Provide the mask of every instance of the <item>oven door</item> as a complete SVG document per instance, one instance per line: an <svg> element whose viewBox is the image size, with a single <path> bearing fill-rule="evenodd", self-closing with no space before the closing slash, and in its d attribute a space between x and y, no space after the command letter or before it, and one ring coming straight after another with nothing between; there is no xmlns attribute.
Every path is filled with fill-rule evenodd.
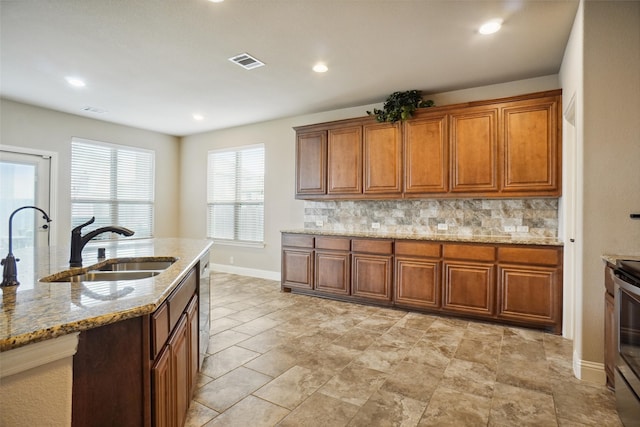
<svg viewBox="0 0 640 427"><path fill-rule="evenodd" d="M618 352L615 372L616 399L619 415L625 426L640 426L640 289L622 279L616 274L615 282L616 286L616 300L615 298L618 341Z"/></svg>

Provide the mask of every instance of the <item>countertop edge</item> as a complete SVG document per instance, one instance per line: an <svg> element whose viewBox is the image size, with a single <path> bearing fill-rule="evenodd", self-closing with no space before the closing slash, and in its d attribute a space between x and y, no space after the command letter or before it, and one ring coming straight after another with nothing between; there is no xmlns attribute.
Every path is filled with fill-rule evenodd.
<svg viewBox="0 0 640 427"><path fill-rule="evenodd" d="M308 229L294 229L290 230L280 230L281 234L303 234L319 236L338 236L364 238L395 239L398 240L418 240L440 242L463 243L475 243L496 244L519 245L556 246L563 247L565 243L560 240L553 238L539 237L541 238L526 237L490 236L481 235L471 236L449 235L444 234L440 235L427 235L377 232L364 232L332 231Z"/></svg>
<svg viewBox="0 0 640 427"><path fill-rule="evenodd" d="M92 329L152 313L163 303L197 263L204 254L212 248L213 244L210 240L203 248L173 279L169 285L165 287L164 291L152 302L123 310L114 311L108 314L103 314L95 316L91 316L75 321L60 324L26 333L14 335L4 339L0 339L0 353L31 344L66 335L77 332L81 332Z"/></svg>

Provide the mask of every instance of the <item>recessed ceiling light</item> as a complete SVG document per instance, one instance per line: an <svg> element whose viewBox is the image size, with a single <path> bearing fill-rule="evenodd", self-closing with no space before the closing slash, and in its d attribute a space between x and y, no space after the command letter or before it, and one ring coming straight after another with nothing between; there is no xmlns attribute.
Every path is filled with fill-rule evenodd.
<svg viewBox="0 0 640 427"><path fill-rule="evenodd" d="M86 83L81 79L77 77L69 76L65 78L65 79L69 85L76 87L85 87L86 85Z"/></svg>
<svg viewBox="0 0 640 427"><path fill-rule="evenodd" d="M503 21L502 19L492 19L492 20L485 22L479 29L479 33L485 35L491 34L495 33L500 30L502 25Z"/></svg>
<svg viewBox="0 0 640 427"><path fill-rule="evenodd" d="M200 121L204 119L204 116L200 114L196 114L198 113L194 114L193 115L193 119L197 121Z"/></svg>
<svg viewBox="0 0 640 427"><path fill-rule="evenodd" d="M323 63L318 63L313 66L313 71L319 73L324 73L328 71L328 67Z"/></svg>
<svg viewBox="0 0 640 427"><path fill-rule="evenodd" d="M220 3L224 1L225 0L208 0L211 2L216 3Z"/></svg>

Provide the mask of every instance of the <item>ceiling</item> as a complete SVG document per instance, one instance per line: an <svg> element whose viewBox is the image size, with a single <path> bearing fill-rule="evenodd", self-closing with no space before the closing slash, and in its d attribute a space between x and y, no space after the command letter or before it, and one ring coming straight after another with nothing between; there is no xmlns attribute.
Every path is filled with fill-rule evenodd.
<svg viewBox="0 0 640 427"><path fill-rule="evenodd" d="M391 92L417 89L429 94L548 75L558 73L579 0L470 0L227 0L219 4L204 0L0 0L0 97L62 111L178 136L291 116L383 102ZM267 64L247 71L227 59L245 52ZM500 17L504 22L501 32L485 37L476 31L484 21ZM84 88L70 87L64 79L75 75L87 82ZM322 75L311 70L315 62L324 62L330 69ZM203 115L202 121L194 120L193 114ZM104 112L83 111L88 107Z"/></svg>

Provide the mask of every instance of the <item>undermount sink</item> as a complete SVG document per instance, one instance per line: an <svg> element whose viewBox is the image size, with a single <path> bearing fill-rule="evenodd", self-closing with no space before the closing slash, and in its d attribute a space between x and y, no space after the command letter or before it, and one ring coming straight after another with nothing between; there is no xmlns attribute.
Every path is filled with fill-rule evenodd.
<svg viewBox="0 0 640 427"><path fill-rule="evenodd" d="M89 270L92 271L158 271L165 270L175 262L176 259L159 261L119 261L116 259L117 262L109 263L95 270Z"/></svg>
<svg viewBox="0 0 640 427"><path fill-rule="evenodd" d="M158 275L173 264L178 259L173 257L138 257L136 258L116 258L108 259L97 264L85 268L66 270L40 279L41 282L84 282L138 280L153 277Z"/></svg>
<svg viewBox="0 0 640 427"><path fill-rule="evenodd" d="M85 273L57 279L51 280L53 282L83 282L106 281L137 280L152 277L161 273L157 271L90 271Z"/></svg>

